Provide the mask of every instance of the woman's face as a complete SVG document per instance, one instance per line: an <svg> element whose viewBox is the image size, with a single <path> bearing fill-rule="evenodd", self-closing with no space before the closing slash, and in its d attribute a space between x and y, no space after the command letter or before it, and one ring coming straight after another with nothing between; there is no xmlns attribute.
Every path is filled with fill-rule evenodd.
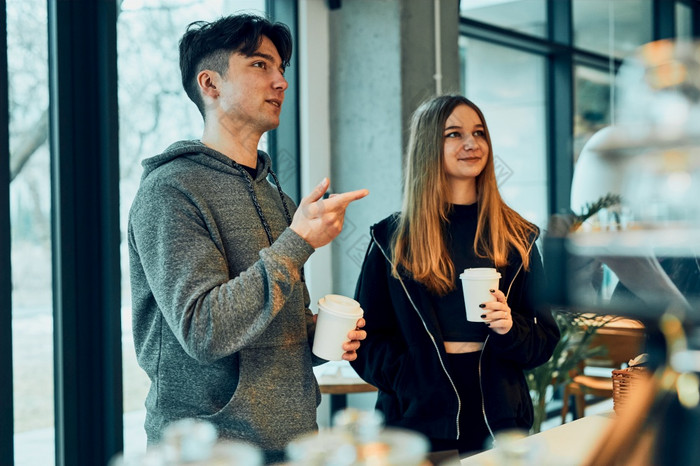
<svg viewBox="0 0 700 466"><path fill-rule="evenodd" d="M456 107L446 121L444 132L444 167L449 183L453 185L465 181L472 184L485 167L488 159L489 148L484 129L483 123L476 111L467 105L463 104Z"/></svg>

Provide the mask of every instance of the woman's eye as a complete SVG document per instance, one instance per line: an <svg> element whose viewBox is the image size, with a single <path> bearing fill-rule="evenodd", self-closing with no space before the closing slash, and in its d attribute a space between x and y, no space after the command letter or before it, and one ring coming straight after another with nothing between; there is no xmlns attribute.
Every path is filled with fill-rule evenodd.
<svg viewBox="0 0 700 466"><path fill-rule="evenodd" d="M450 132L445 135L446 138L457 138L461 137L460 133L458 132Z"/></svg>
<svg viewBox="0 0 700 466"><path fill-rule="evenodd" d="M474 136L479 137L483 137L485 136L485 132L482 130L478 130L473 133Z"/></svg>

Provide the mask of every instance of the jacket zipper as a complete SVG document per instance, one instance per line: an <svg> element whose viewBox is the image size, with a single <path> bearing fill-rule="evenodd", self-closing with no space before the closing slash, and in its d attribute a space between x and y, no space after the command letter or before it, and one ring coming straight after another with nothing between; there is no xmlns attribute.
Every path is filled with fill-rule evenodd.
<svg viewBox="0 0 700 466"><path fill-rule="evenodd" d="M456 439L460 439L460 433L459 418L461 411L461 399L454 383L447 370L434 337L428 329L426 324L404 284L402 279L399 277L398 279L406 295L414 310L417 314L424 328L431 340L435 349L442 368L452 387L458 402L458 408L455 422L457 433ZM374 242L382 253L389 264L393 265L387 254L382 248L374 235L374 231L372 229L372 237Z"/></svg>
<svg viewBox="0 0 700 466"><path fill-rule="evenodd" d="M488 334L484 343L481 353L479 357L478 368L479 385L481 393L481 403L482 413L486 426L495 446L495 435L491 428L486 414L485 403L485 393L483 389L482 374L482 358L490 336ZM512 285L522 269L523 266L522 261L519 267L509 285L505 295L507 302ZM535 240L533 241L528 249L528 256L533 246L535 241ZM534 320L535 324L537 324L537 319L535 315Z"/></svg>
<svg viewBox="0 0 700 466"><path fill-rule="evenodd" d="M490 335L487 335L486 339L482 348L481 354L479 355L478 370L479 385L481 394L481 404L482 414L487 428L492 439L495 444L495 436L491 428L487 418L485 407L485 393L483 389L482 376L482 360L483 354L487 344Z"/></svg>
<svg viewBox="0 0 700 466"><path fill-rule="evenodd" d="M421 321L432 342L437 354L440 364L454 391L458 402L458 409L456 419L457 439L460 438L459 416L461 411L461 400L455 385L446 368L433 335L427 328L426 324L404 284L402 278L397 277L408 299ZM481 364L484 351L489 338L488 334L479 356L478 369L479 384L481 393L481 402L482 414L489 433L495 444L495 436L488 421L485 408L485 393L483 389L482 374L482 369ZM387 254L381 246L374 235L373 229L371 232L373 240L389 264L393 265ZM512 285L522 269L523 266L522 261L519 267L509 285L505 297L508 298ZM528 250L528 256L535 242L534 239ZM537 319L535 315L534 321L537 325Z"/></svg>

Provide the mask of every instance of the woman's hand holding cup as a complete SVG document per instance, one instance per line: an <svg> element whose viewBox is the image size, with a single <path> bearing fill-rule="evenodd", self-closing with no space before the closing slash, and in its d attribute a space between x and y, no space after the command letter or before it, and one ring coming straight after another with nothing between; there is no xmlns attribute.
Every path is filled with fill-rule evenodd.
<svg viewBox="0 0 700 466"><path fill-rule="evenodd" d="M342 359L348 361L353 361L358 357L356 352L359 348L361 344L360 342L365 339L367 335L366 331L361 330L365 325L365 318L360 318L357 322L356 329L349 331L347 335L349 340L342 345L342 349L346 352L342 355Z"/></svg>
<svg viewBox="0 0 700 466"><path fill-rule="evenodd" d="M506 298L503 292L497 289L493 290L489 292L497 299L495 301L479 304L483 311L481 317L491 330L501 335L503 335L509 332L513 325L511 310L507 303Z"/></svg>
<svg viewBox="0 0 700 466"><path fill-rule="evenodd" d="M334 294L330 294L325 296L318 301L318 312L316 320L316 327L312 352L318 357L331 361L338 361L343 360L352 361L357 358L356 352L360 345L360 341L366 339L366 332L360 329L366 325L363 316L363 311L358 302L353 299L343 296Z"/></svg>

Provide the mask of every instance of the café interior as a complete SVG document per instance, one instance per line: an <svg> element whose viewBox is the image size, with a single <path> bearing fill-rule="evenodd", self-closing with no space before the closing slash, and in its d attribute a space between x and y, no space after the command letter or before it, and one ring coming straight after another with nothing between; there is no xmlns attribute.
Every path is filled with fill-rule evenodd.
<svg viewBox="0 0 700 466"><path fill-rule="evenodd" d="M562 336L551 361L526 373L535 412L535 423L529 432L510 432L472 456L430 455L418 434L382 427L373 408L378 393L345 363L332 362L314 368L323 396L317 414L319 433L299 441L287 464L477 465L516 464L700 464L700 89L700 0L2 0L0 11L0 152L10 154L0 168L0 407L0 465L160 465L148 456L143 424L149 380L137 364L133 344L125 221L141 176L141 160L162 151L171 141L201 136L202 119L181 88L176 44L188 23L245 11L288 24L295 41L279 128L266 134L259 147L269 153L284 190L297 202L327 175L334 193L366 188L371 195L347 208L343 233L311 256L304 269L312 305L328 293L352 296L368 242L370 226L400 208L409 117L422 101L437 94L460 93L477 103L488 118L499 190L507 204L537 226L548 286L540 301L552 311ZM332 463L334 436L341 427L375 428L368 442L386 447L372 450L354 437L355 458ZM254 451L239 449L224 464L262 464ZM197 435L193 426L178 438L180 448ZM327 449L313 458L305 455L325 441Z"/></svg>

